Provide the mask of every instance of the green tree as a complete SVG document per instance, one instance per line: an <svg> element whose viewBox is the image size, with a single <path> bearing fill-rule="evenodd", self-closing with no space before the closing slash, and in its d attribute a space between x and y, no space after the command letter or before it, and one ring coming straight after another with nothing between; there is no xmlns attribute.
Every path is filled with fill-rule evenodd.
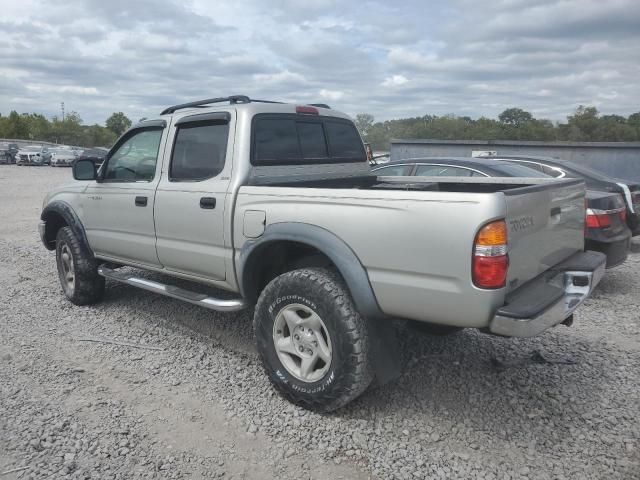
<svg viewBox="0 0 640 480"><path fill-rule="evenodd" d="M575 111L574 115L568 117L568 124L571 128L572 136L569 140L584 141L593 141L595 138L595 134L598 128L599 120L599 111L594 107L580 105Z"/></svg>
<svg viewBox="0 0 640 480"><path fill-rule="evenodd" d="M531 113L519 108L510 108L503 111L498 117L500 122L505 125L510 127L519 128L532 121L533 117Z"/></svg>
<svg viewBox="0 0 640 480"><path fill-rule="evenodd" d="M374 116L366 113L360 113L356 115L355 124L360 133L362 137L366 139L369 132L374 123Z"/></svg>
<svg viewBox="0 0 640 480"><path fill-rule="evenodd" d="M111 115L105 122L107 128L118 136L125 132L132 124L131 120L122 112L116 112Z"/></svg>

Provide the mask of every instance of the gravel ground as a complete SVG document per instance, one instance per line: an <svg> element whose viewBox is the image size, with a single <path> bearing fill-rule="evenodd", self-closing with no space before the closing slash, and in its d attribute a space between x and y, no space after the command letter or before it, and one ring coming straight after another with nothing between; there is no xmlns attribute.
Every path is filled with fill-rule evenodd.
<svg viewBox="0 0 640 480"><path fill-rule="evenodd" d="M501 339L469 331L445 338L431 337L400 327L406 360L400 380L369 392L348 407L330 415L313 414L284 402L267 384L254 347L248 314L221 314L108 282L106 301L95 307L77 307L64 300L55 271L54 255L41 246L36 229L43 193L52 186L70 180L70 169L0 166L0 468L1 478L81 478L367 479L454 478L515 479L640 478L640 255L632 255L625 265L607 273L597 292L578 312L573 328L560 327L535 339ZM135 346L86 341L90 339L127 343Z"/></svg>

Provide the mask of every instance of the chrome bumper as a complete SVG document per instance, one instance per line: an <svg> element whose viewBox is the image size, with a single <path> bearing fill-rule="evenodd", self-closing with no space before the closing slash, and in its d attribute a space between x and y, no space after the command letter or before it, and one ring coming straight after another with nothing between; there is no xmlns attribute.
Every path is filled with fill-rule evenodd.
<svg viewBox="0 0 640 480"><path fill-rule="evenodd" d="M512 303L498 310L489 325L489 329L492 333L503 336L518 337L531 337L537 335L567 319L591 293L601 280L605 272L606 258L603 254L595 252L586 252L579 254L581 258L574 258L565 265L569 268L565 270L560 267L551 271L542 278L534 280L531 285L524 286L524 291L517 292ZM587 255L588 268L582 269L574 267ZM550 302L545 302L545 298L540 298L540 293L551 296ZM529 315L520 315L525 311Z"/></svg>

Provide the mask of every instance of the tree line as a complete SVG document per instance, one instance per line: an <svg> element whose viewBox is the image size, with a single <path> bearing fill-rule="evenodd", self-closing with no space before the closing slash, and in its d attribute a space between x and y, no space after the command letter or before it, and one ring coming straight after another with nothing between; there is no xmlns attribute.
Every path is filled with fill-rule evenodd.
<svg viewBox="0 0 640 480"><path fill-rule="evenodd" d="M446 115L442 116L427 115L420 117L375 122L375 118L369 114L363 113L356 115L356 124L365 141L371 144L374 149L388 150L391 138L406 139L492 140L575 141L640 141L640 112L634 113L626 117L619 115L601 115L595 107L580 105L573 114L568 116L566 123L535 118L531 113L519 108L509 108L501 113L497 120L484 117L473 119L467 116Z"/></svg>
<svg viewBox="0 0 640 480"><path fill-rule="evenodd" d="M356 115L356 124L365 141L372 144L374 149L388 149L391 138L409 139L494 140L582 141L640 141L640 111L626 117L619 115L601 115L595 107L580 105L573 114L568 116L566 123L535 118L531 113L519 108L509 108L502 112L497 119L482 117L475 119L465 116L447 115L443 116L427 115L417 117L376 122L372 115L364 113ZM43 115L35 113L19 114L12 110L8 116L0 116L0 138L10 138L42 141L87 147L98 146L110 147L115 141L133 122L122 112L115 112L105 121L105 125L84 125L78 112L70 112L62 118L55 116L50 120Z"/></svg>
<svg viewBox="0 0 640 480"><path fill-rule="evenodd" d="M121 134L132 125L132 121L122 112L113 113L106 121L104 126L96 124L90 125L84 125L81 116L76 112L70 112L62 118L55 116L50 120L43 115L35 113L27 113L19 114L12 110L8 116L0 116L0 138L33 140L85 147L110 147Z"/></svg>

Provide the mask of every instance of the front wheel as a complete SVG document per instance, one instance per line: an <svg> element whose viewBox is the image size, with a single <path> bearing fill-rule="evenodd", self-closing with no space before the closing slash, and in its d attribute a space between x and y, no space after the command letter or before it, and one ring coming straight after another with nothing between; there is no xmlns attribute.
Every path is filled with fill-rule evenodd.
<svg viewBox="0 0 640 480"><path fill-rule="evenodd" d="M255 309L254 324L257 346L263 365L270 380L279 392L291 402L312 410L326 412L340 408L359 396L369 385L373 378L369 332L365 321L357 312L346 286L337 273L323 268L306 268L285 273L270 282L261 294Z"/></svg>
<svg viewBox="0 0 640 480"><path fill-rule="evenodd" d="M85 305L98 302L103 298L106 280L97 273L97 263L94 257L81 243L70 227L63 227L58 231L56 239L56 255L58 274L60 282L66 297L73 303L77 305Z"/></svg>

